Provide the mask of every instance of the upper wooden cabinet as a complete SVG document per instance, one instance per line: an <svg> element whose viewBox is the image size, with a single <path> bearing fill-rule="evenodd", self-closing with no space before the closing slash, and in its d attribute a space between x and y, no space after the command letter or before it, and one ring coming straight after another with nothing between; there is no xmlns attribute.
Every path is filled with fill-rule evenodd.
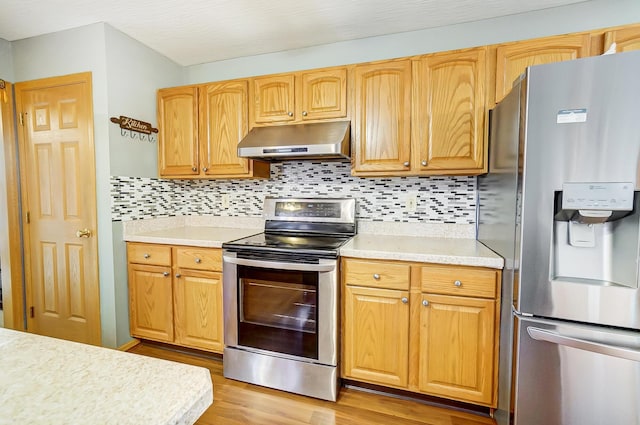
<svg viewBox="0 0 640 425"><path fill-rule="evenodd" d="M257 163L237 156L237 144L248 132L248 80L234 80L204 85L162 89L158 91L159 153L159 173L161 177L170 178L269 177L269 166L265 163Z"/></svg>
<svg viewBox="0 0 640 425"><path fill-rule="evenodd" d="M496 46L496 64L495 103L499 102L510 90L515 80L525 71L526 67L530 66L570 60L589 56L590 36L586 34L566 35L504 44Z"/></svg>
<svg viewBox="0 0 640 425"><path fill-rule="evenodd" d="M353 78L349 78L354 84L352 144L353 175L378 175L401 174L410 171L411 157L411 60L401 60L354 66L353 71Z"/></svg>
<svg viewBox="0 0 640 425"><path fill-rule="evenodd" d="M604 33L604 48L603 52L608 50L615 41L616 44L616 52L623 52L635 50L640 50L640 25L615 29Z"/></svg>
<svg viewBox="0 0 640 425"><path fill-rule="evenodd" d="M199 174L199 149L198 126L198 88L193 86L159 89L157 96L158 130L158 150L159 173L160 177L182 176L195 176Z"/></svg>
<svg viewBox="0 0 640 425"><path fill-rule="evenodd" d="M418 174L478 174L486 171L485 115L486 61L486 47L447 53L427 55L414 62L412 83L414 91L412 123L412 154L411 168Z"/></svg>
<svg viewBox="0 0 640 425"><path fill-rule="evenodd" d="M251 97L253 104L250 112L251 125L265 125L275 123L294 123L323 119L343 118L347 116L347 73L346 68L340 67L313 71L274 75L252 78Z"/></svg>

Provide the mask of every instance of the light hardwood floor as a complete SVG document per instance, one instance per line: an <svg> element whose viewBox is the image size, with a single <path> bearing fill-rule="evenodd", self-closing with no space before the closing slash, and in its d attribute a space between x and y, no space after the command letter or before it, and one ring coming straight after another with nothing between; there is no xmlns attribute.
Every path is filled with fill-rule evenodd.
<svg viewBox="0 0 640 425"><path fill-rule="evenodd" d="M342 388L337 403L324 401L230 380L223 377L221 360L170 350L154 344L142 343L129 349L128 352L201 366L210 370L214 389L214 403L197 422L198 425L363 425L495 425L495 421L490 418L459 411L432 406L417 402L366 392L351 388Z"/></svg>

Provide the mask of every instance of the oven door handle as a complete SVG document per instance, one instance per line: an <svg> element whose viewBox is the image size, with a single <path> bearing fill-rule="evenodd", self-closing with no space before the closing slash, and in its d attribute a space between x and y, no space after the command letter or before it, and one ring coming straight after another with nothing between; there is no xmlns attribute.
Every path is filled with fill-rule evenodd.
<svg viewBox="0 0 640 425"><path fill-rule="evenodd" d="M257 267L275 269L301 271L324 272L329 272L336 269L336 261L331 260L327 263L323 264L290 263L286 262L271 261L257 260L233 257L223 256L223 261L229 263L244 266Z"/></svg>

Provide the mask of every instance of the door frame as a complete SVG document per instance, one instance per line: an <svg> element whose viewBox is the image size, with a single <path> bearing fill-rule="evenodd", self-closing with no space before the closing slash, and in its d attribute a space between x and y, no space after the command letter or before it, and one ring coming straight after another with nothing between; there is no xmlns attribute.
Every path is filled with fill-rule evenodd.
<svg viewBox="0 0 640 425"><path fill-rule="evenodd" d="M8 251L9 264L5 265L2 282L3 296L4 300L3 311L4 327L19 330L26 330L26 324L24 306L25 297L24 288L24 278L22 264L23 253L21 236L22 232L20 194L20 186L18 160L18 149L15 128L15 108L13 88L13 84L0 79L4 84L4 88L0 88L0 112L2 123L2 137L4 152L4 161L6 188L6 209L8 229Z"/></svg>

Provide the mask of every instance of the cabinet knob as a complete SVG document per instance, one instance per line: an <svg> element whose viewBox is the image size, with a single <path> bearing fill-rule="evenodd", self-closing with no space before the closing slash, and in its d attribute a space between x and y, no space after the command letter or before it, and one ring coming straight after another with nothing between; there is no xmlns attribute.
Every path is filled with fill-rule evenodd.
<svg viewBox="0 0 640 425"><path fill-rule="evenodd" d="M150 254L146 253L142 256L146 259L149 259L150 258Z"/></svg>
<svg viewBox="0 0 640 425"><path fill-rule="evenodd" d="M293 112L288 112L288 116L291 117L293 116Z"/></svg>
<svg viewBox="0 0 640 425"><path fill-rule="evenodd" d="M195 263L200 264L202 261L200 258L195 258Z"/></svg>
<svg viewBox="0 0 640 425"><path fill-rule="evenodd" d="M426 160L422 160L421 163L422 166L426 166L427 165L427 161Z"/></svg>
<svg viewBox="0 0 640 425"><path fill-rule="evenodd" d="M181 274L179 273L175 275L176 278L180 278L181 276Z"/></svg>
<svg viewBox="0 0 640 425"><path fill-rule="evenodd" d="M403 165L404 167L408 167L410 166L410 162L408 161L404 162Z"/></svg>
<svg viewBox="0 0 640 425"><path fill-rule="evenodd" d="M407 304L408 302L408 298L406 297L402 297L404 298L401 298L402 303Z"/></svg>
<svg viewBox="0 0 640 425"><path fill-rule="evenodd" d="M422 305L426 307L427 305L428 307L429 303L427 300L423 300L422 303Z"/></svg>
<svg viewBox="0 0 640 425"><path fill-rule="evenodd" d="M197 171L197 167L192 167L191 170L195 172Z"/></svg>
<svg viewBox="0 0 640 425"><path fill-rule="evenodd" d="M203 167L203 172L207 172L208 171L208 167Z"/></svg>
<svg viewBox="0 0 640 425"><path fill-rule="evenodd" d="M376 273L377 274L373 274L373 278L377 280L381 279L380 278L380 275Z"/></svg>
<svg viewBox="0 0 640 425"><path fill-rule="evenodd" d="M460 287L462 284L463 283L459 280L456 280L454 283L455 286Z"/></svg>
<svg viewBox="0 0 640 425"><path fill-rule="evenodd" d="M168 272L164 272L163 275L164 276L166 277L169 276L170 273Z"/></svg>
<svg viewBox="0 0 640 425"><path fill-rule="evenodd" d="M308 115L307 111L303 111L302 114L303 116L307 116Z"/></svg>

